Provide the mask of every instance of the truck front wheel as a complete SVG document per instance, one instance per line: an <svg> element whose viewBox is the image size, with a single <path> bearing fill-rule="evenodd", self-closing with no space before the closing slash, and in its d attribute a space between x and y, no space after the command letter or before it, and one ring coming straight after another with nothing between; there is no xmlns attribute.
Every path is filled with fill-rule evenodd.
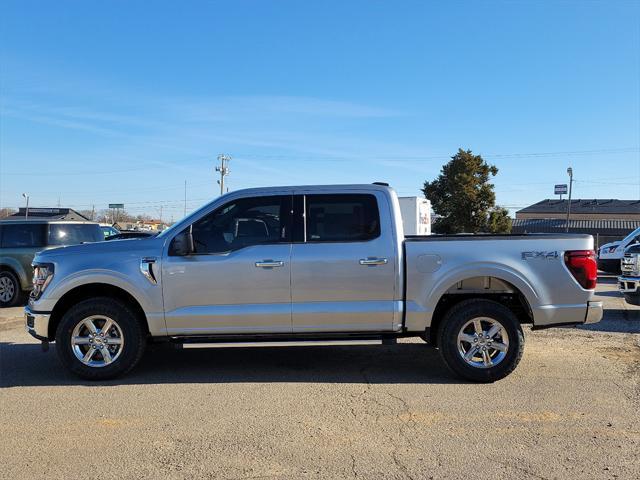
<svg viewBox="0 0 640 480"><path fill-rule="evenodd" d="M67 311L62 318L56 332L56 350L63 365L80 377L90 380L104 380L124 374L133 368L140 359L144 351L146 339L141 323L133 312L123 303L114 299L101 297L84 300Z"/></svg>
<svg viewBox="0 0 640 480"><path fill-rule="evenodd" d="M524 337L521 326L516 317L507 307L494 301L482 299L469 299L461 302L450 309L443 318L439 334L439 345L441 354L447 366L456 374L468 380L479 382L492 382L503 378L511 373L517 366L524 352Z"/></svg>

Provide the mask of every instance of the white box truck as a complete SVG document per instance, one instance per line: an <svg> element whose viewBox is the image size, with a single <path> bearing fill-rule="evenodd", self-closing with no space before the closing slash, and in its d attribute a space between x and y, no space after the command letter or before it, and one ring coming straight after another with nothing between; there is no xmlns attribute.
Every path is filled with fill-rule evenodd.
<svg viewBox="0 0 640 480"><path fill-rule="evenodd" d="M399 197L399 200L404 231L405 235L431 235L431 204L429 200L419 197Z"/></svg>

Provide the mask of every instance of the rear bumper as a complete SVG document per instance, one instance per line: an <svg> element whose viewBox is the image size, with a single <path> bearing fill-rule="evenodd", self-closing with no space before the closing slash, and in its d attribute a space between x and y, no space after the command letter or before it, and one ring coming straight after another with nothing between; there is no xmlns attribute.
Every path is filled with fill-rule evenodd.
<svg viewBox="0 0 640 480"><path fill-rule="evenodd" d="M584 323L589 324L598 323L603 317L603 301L593 301L588 303L587 307L587 311Z"/></svg>
<svg viewBox="0 0 640 480"><path fill-rule="evenodd" d="M28 306L24 308L25 316L25 325L26 331L38 340L48 341L49 329L50 313L46 312L33 312Z"/></svg>
<svg viewBox="0 0 640 480"><path fill-rule="evenodd" d="M556 326L563 326L598 323L603 318L603 302L599 301L590 301L586 304L564 305L544 305L533 310L534 318L534 329L550 328Z"/></svg>

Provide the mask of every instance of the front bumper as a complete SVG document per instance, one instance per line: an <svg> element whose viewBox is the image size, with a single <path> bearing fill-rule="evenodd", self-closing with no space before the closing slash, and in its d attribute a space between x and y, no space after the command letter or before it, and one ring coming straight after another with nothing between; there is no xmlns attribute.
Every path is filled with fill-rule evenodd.
<svg viewBox="0 0 640 480"><path fill-rule="evenodd" d="M28 306L24 308L25 316L25 327L28 333L37 339L44 341L49 341L49 323L51 314L46 312L33 312Z"/></svg>
<svg viewBox="0 0 640 480"><path fill-rule="evenodd" d="M618 278L618 288L621 293L626 294L635 294L639 292L640 286L640 277L628 277L622 276Z"/></svg>

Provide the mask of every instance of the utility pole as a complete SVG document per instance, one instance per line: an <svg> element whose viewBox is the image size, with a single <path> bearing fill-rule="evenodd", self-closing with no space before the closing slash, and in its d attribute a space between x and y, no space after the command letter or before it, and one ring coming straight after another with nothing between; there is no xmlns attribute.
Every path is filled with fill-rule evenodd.
<svg viewBox="0 0 640 480"><path fill-rule="evenodd" d="M215 171L220 173L220 180L217 181L220 186L220 194L223 195L224 193L224 179L230 172L228 167L228 163L232 157L224 154L220 154L217 158L220 162L220 166L215 166Z"/></svg>
<svg viewBox="0 0 640 480"><path fill-rule="evenodd" d="M185 180L184 185L184 216L186 216L187 202L187 180Z"/></svg>
<svg viewBox="0 0 640 480"><path fill-rule="evenodd" d="M95 205L92 205L91 219L92 221L94 220L95 210Z"/></svg>
<svg viewBox="0 0 640 480"><path fill-rule="evenodd" d="M571 207L572 191L573 175L573 171L571 167L567 168L567 170L569 177L570 180L569 185L569 189L568 204L567 208L566 227L566 231L568 234L569 230L569 226Z"/></svg>

